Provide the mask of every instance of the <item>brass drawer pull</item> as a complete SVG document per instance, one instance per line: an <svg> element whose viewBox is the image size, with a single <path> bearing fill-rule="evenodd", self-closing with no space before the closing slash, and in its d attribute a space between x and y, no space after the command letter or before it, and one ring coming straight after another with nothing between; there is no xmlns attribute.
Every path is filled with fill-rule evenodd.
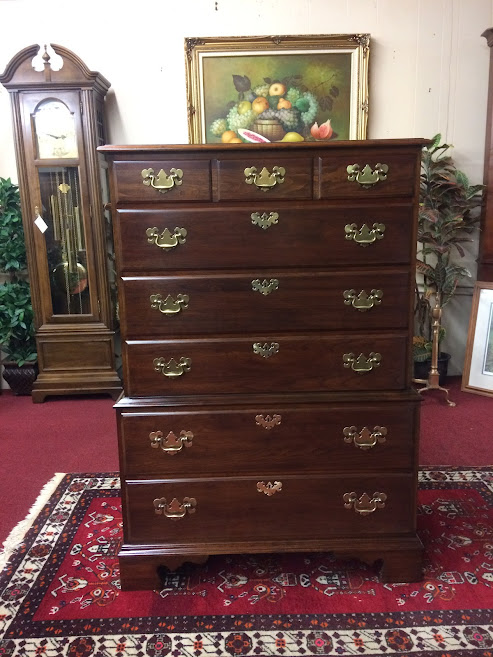
<svg viewBox="0 0 493 657"><path fill-rule="evenodd" d="M163 302L162 295L158 294L154 294L150 296L151 308L159 310L163 315L170 315L179 313L183 309L188 308L189 296L182 294L178 294L175 300L171 295L168 295Z"/></svg>
<svg viewBox="0 0 493 657"><path fill-rule="evenodd" d="M279 343L273 342L269 345L268 343L260 344L262 343L256 343L252 344L254 353L260 355L264 358L268 358L278 353L280 348Z"/></svg>
<svg viewBox="0 0 493 657"><path fill-rule="evenodd" d="M264 166L259 174L256 167L248 167L244 169L245 181L248 184L254 184L263 191L267 191L275 186L284 182L285 171L284 167L274 166L271 174Z"/></svg>
<svg viewBox="0 0 493 657"><path fill-rule="evenodd" d="M378 443L386 443L387 428L385 427L375 426L372 432L365 426L359 432L355 426L351 426L343 428L344 440L347 444L353 442L355 447L357 447L363 450L368 450L373 447Z"/></svg>
<svg viewBox="0 0 493 657"><path fill-rule="evenodd" d="M272 496L277 492L282 492L282 482L276 481L272 484L271 482L266 483L262 481L257 483L257 490L259 493L263 493L268 496Z"/></svg>
<svg viewBox="0 0 493 657"><path fill-rule="evenodd" d="M162 248L166 251L186 242L187 230L184 228L175 227L173 234L168 228L165 228L160 235L158 227L156 227L146 229L146 234L148 238L148 242Z"/></svg>
<svg viewBox="0 0 493 657"><path fill-rule="evenodd" d="M260 281L260 279L253 279L251 285L252 291L257 291L265 296L271 293L279 288L279 279L273 279Z"/></svg>
<svg viewBox="0 0 493 657"><path fill-rule="evenodd" d="M371 352L368 357L364 356L362 353L356 358L353 353L348 353L343 355L343 359L344 367L349 368L358 373L364 373L369 372L380 365L381 357L381 353Z"/></svg>
<svg viewBox="0 0 493 657"><path fill-rule="evenodd" d="M385 164L377 163L373 170L367 163L362 170L359 164L347 165L348 181L355 181L360 184L364 188L369 188L371 187L380 181L386 181L389 167Z"/></svg>
<svg viewBox="0 0 493 657"><path fill-rule="evenodd" d="M358 499L356 492L352 492L343 494L344 506L346 508L353 508L354 511L362 515L367 515L377 510L377 508L384 509L387 496L385 493L374 492L372 499L367 493L363 493Z"/></svg>
<svg viewBox="0 0 493 657"><path fill-rule="evenodd" d="M186 372L190 371L191 367L191 359L189 358L181 357L178 363L173 357L168 361L161 357L153 360L154 369L167 377L177 377L182 375Z"/></svg>
<svg viewBox="0 0 493 657"><path fill-rule="evenodd" d="M171 168L169 176L162 168L156 176L154 174L154 169L150 168L142 170L141 174L143 179L143 184L151 187L157 190L161 193L166 193L174 187L183 184L183 172L181 169Z"/></svg>
<svg viewBox="0 0 493 657"><path fill-rule="evenodd" d="M269 415L265 416L260 414L255 416L256 425L260 426L267 430L270 430L281 423L281 415L275 414L273 416Z"/></svg>
<svg viewBox="0 0 493 657"><path fill-rule="evenodd" d="M265 212L261 214L259 212L255 212L251 214L252 224L256 225L265 230L274 225L278 224L279 214L276 212L271 212L267 213Z"/></svg>
<svg viewBox="0 0 493 657"><path fill-rule="evenodd" d="M165 453L170 455L174 455L183 450L183 446L191 447L194 435L191 431L186 431L182 430L178 438L174 432L170 431L164 439L161 431L150 432L149 436L151 443L151 447L156 449L159 448Z"/></svg>
<svg viewBox="0 0 493 657"><path fill-rule="evenodd" d="M362 312L364 312L376 306L381 304L381 300L383 297L383 291L372 289L369 295L364 289L357 295L355 289L353 289L343 291L344 303L346 305L351 305L356 309Z"/></svg>
<svg viewBox="0 0 493 657"><path fill-rule="evenodd" d="M177 498L173 498L169 504L165 497L155 499L153 503L156 515L163 515L172 520L177 520L185 517L188 512L190 514L195 513L197 503L195 498L184 497L182 503L179 502Z"/></svg>
<svg viewBox="0 0 493 657"><path fill-rule="evenodd" d="M345 225L345 239L352 240L361 246L365 247L383 238L385 230L385 224L374 222L371 230L365 222L360 229L357 228L357 224L353 223Z"/></svg>

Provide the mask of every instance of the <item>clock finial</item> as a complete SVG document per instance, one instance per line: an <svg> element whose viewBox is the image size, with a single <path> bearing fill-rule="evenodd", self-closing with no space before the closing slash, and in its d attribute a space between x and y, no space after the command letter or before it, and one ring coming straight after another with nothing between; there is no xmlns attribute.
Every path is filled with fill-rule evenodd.
<svg viewBox="0 0 493 657"><path fill-rule="evenodd" d="M42 56L42 58L44 62L44 67L45 81L50 83L51 79L51 67L50 60L51 58L47 50L47 46L45 43L44 48L44 52Z"/></svg>

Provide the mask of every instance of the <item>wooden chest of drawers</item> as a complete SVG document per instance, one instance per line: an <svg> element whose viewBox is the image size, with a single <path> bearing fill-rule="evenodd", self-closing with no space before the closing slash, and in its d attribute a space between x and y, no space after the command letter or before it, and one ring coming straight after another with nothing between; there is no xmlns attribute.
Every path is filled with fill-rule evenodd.
<svg viewBox="0 0 493 657"><path fill-rule="evenodd" d="M110 162L124 365L124 395L117 404L124 519L124 542L120 554L122 585L125 589L159 587L159 573L189 561L198 563L217 553L327 550L372 562L383 560L382 579L397 581L420 579L422 547L416 535L416 482L419 397L411 388L411 340L418 187L422 139L288 144L133 147L101 147Z"/></svg>

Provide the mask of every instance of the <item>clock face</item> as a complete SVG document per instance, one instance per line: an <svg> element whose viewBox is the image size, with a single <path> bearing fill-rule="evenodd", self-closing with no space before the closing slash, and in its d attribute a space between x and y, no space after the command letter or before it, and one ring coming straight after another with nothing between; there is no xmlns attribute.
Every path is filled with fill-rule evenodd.
<svg viewBox="0 0 493 657"><path fill-rule="evenodd" d="M38 159L78 158L78 151L74 117L66 105L59 101L55 100L48 100L39 105L34 114L34 121L38 152Z"/></svg>

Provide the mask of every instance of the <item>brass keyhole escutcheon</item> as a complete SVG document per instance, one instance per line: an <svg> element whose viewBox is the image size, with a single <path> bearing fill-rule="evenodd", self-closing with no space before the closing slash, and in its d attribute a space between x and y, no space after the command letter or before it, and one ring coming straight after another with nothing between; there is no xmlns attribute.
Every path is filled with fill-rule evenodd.
<svg viewBox="0 0 493 657"><path fill-rule="evenodd" d="M262 427L267 430L270 430L276 426L281 425L281 415L277 414L272 415L265 415L260 414L255 416L256 425Z"/></svg>
<svg viewBox="0 0 493 657"><path fill-rule="evenodd" d="M274 483L269 481L267 484L263 481L257 483L257 490L259 493L263 493L269 497L273 495L278 492L282 492L282 482L278 481L274 481Z"/></svg>

